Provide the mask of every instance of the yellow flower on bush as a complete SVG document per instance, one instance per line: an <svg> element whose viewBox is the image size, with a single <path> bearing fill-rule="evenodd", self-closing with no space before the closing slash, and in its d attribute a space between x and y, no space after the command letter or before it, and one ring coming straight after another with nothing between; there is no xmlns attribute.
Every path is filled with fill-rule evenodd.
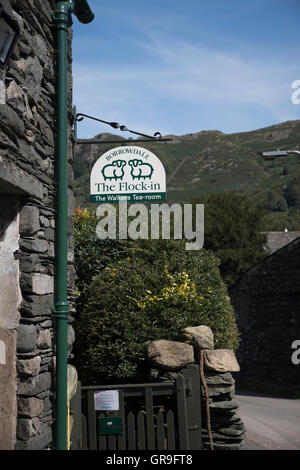
<svg viewBox="0 0 300 470"><path fill-rule="evenodd" d="M117 272L117 269L116 268L112 268L106 267L105 270L109 276L113 278L113 276L114 278Z"/></svg>
<svg viewBox="0 0 300 470"><path fill-rule="evenodd" d="M205 301L205 297L201 295L197 295L196 286L194 282L193 283L188 274L184 271L176 275L171 275L168 271L167 267L165 267L164 272L169 281L169 285L168 285L162 289L160 295L155 295L148 289L144 298L140 301L136 300L138 306L143 309L150 305L160 301L168 300L172 300L175 302L181 301L185 301L189 302L197 299L201 301Z"/></svg>

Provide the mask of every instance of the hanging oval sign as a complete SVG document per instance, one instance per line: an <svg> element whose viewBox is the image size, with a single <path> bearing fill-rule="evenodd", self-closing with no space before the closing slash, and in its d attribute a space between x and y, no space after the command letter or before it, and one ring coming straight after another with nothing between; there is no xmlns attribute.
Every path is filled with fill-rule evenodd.
<svg viewBox="0 0 300 470"><path fill-rule="evenodd" d="M106 202L117 202L121 200L126 200L131 202L152 201L166 200L166 176L164 167L158 157L150 151L139 146L120 146L112 149L103 154L95 163L92 169L90 179L90 201L99 203Z"/></svg>

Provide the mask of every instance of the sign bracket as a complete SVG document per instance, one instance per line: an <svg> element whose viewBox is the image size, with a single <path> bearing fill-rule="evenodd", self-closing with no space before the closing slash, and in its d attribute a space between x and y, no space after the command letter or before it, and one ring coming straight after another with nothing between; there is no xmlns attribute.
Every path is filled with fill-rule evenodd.
<svg viewBox="0 0 300 470"><path fill-rule="evenodd" d="M84 144L88 145L93 144L119 144L121 145L125 143L153 142L166 142L173 140L170 138L163 138L160 132L157 132L152 136L128 129L125 125L121 125L116 122L110 122L85 114L76 112L76 106L73 109L73 140L75 144ZM147 138L143 139L134 140L131 138L124 140L111 140L107 141L96 139L77 139L77 123L82 121L85 118L94 120L110 126L116 129L120 129L122 131L126 131L139 136Z"/></svg>

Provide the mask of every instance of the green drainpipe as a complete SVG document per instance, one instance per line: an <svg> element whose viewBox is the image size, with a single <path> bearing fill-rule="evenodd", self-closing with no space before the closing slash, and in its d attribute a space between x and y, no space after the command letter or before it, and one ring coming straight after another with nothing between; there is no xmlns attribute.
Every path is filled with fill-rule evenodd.
<svg viewBox="0 0 300 470"><path fill-rule="evenodd" d="M87 23L93 20L94 16L85 0L70 1L59 1L53 16L53 21L56 28L57 68L57 146L56 150L57 166L56 245L55 303L52 310L56 317L56 445L56 450L65 450L67 446L67 368L68 353L67 351L68 323L69 310L67 290L68 286L68 271L67 252L68 230L68 31L70 15L73 11L77 16L79 21Z"/></svg>

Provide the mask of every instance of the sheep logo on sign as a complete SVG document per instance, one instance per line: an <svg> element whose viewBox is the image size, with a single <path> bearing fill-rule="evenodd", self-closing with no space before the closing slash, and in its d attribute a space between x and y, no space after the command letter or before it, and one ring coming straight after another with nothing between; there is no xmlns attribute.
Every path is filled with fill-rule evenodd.
<svg viewBox="0 0 300 470"><path fill-rule="evenodd" d="M102 169L101 172L105 181L115 179L113 180L123 179L124 173L123 167L126 165L126 161L122 160L116 160L110 164L105 165Z"/></svg>
<svg viewBox="0 0 300 470"><path fill-rule="evenodd" d="M153 168L152 165L143 162L142 160L134 159L135 160L131 160L127 163L131 166L131 175L133 179L137 178L138 179L142 178L144 179L148 178L152 179L151 178L153 172Z"/></svg>
<svg viewBox="0 0 300 470"><path fill-rule="evenodd" d="M159 158L150 151L138 146L123 146L112 149L108 151L98 158L92 169L90 180L90 198L91 202L116 202L121 200L125 200L133 202L150 201L161 201L166 199L166 177L164 168Z"/></svg>

